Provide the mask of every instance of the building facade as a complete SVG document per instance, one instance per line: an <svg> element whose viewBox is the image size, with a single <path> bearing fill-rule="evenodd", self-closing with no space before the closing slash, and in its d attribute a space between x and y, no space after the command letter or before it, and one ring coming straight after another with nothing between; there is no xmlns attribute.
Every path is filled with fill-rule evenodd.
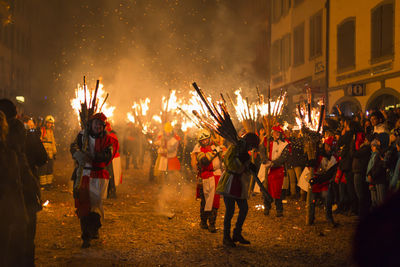
<svg viewBox="0 0 400 267"><path fill-rule="evenodd" d="M330 22L329 37L331 46L329 58L329 97L333 108L338 105L349 114L360 110L364 111L372 109L378 109L399 106L400 96L400 37L399 33L400 27L400 2L395 0L365 0L361 1L351 0L335 0L330 2Z"/></svg>
<svg viewBox="0 0 400 267"><path fill-rule="evenodd" d="M271 0L271 25L270 84L272 91L282 89L287 90L289 97L289 108L293 108L295 104L304 100L306 88L311 88L315 100L323 96L326 97L329 112L334 112L337 105L346 115L351 115L358 111L399 106L400 96L400 62L397 56L400 52L400 34L396 34L400 28L400 2L391 0Z"/></svg>
<svg viewBox="0 0 400 267"><path fill-rule="evenodd" d="M270 83L272 94L281 89L286 90L288 93L289 110L293 108L295 104L302 102L307 88L311 88L314 97L326 96L326 15L325 1L317 0L271 0L271 54L270 58L271 62Z"/></svg>
<svg viewBox="0 0 400 267"><path fill-rule="evenodd" d="M28 99L31 95L31 67L32 63L31 56L31 26L32 0L16 0L12 1L8 1L10 6L11 22L6 24L0 25L0 97L6 97L15 100L16 96L23 96Z"/></svg>

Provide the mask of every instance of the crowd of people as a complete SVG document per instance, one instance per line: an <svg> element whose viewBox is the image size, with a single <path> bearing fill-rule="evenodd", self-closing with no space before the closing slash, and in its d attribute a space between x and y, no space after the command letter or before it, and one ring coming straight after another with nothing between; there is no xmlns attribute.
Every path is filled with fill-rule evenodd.
<svg viewBox="0 0 400 267"><path fill-rule="evenodd" d="M128 124L121 135L121 147L116 133L102 112L89 117L87 127L78 133L69 150L76 164L72 177L74 184L73 196L82 232L83 248L89 247L91 240L98 238L104 212L102 202L105 197L116 197L116 186L122 181L119 149L125 160L125 168L143 168L145 153L149 152L149 182L174 184L197 181L196 195L200 200L199 228L217 233L216 224L221 195L225 206L223 245L235 248L236 243L251 244L241 234L248 211L247 199L261 191L264 204L264 216L270 216L273 203L278 217L284 217L283 201L293 199L306 202L305 224L314 225L316 207L321 206L325 209L327 222L336 227L335 214L359 217L361 222L371 211L383 204L386 198L400 189L400 109L372 111L369 115L361 113L348 117L342 115L325 118L322 134L306 128L283 127L279 122L272 126L270 134L262 127L255 133L242 131L237 143L229 144L214 132L203 129L195 136L184 133L179 126L166 122L158 129L144 134L138 125ZM54 131L55 118L50 115L40 122L28 117L17 118L17 110L13 102L7 99L0 99L0 154L3 173L0 192L1 209L9 214L2 222L0 237L5 249L1 250L1 266L34 266L34 243L36 227L36 213L42 209L41 190L51 189L54 178L53 166L57 153ZM239 208L239 214L232 235L230 227L236 204Z"/></svg>

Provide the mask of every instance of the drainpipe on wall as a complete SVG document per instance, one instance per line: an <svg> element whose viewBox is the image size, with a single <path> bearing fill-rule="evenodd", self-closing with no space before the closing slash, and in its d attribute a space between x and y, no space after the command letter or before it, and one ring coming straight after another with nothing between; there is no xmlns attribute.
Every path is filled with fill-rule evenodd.
<svg viewBox="0 0 400 267"><path fill-rule="evenodd" d="M329 45L330 37L329 39L330 31L330 0L326 0L326 5L325 3L326 11L326 49L325 53L326 53L325 73L325 81L326 85L325 92L325 98L326 102L325 104L327 108L327 112L331 113L330 112L330 109L333 108L329 106Z"/></svg>

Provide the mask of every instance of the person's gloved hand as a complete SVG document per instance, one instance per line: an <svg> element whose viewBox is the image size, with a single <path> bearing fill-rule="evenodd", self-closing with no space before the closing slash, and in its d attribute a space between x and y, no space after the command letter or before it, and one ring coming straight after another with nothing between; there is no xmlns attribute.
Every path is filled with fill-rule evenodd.
<svg viewBox="0 0 400 267"><path fill-rule="evenodd" d="M257 174L258 170L257 166L253 163L250 163L248 169L249 167L250 171L256 174Z"/></svg>
<svg viewBox="0 0 400 267"><path fill-rule="evenodd" d="M218 153L222 151L220 147L218 146L217 146L212 150L216 153Z"/></svg>
<svg viewBox="0 0 400 267"><path fill-rule="evenodd" d="M78 165L84 165L85 163L90 161L89 157L88 156L88 155L81 151L77 151L73 154L73 158L80 164Z"/></svg>

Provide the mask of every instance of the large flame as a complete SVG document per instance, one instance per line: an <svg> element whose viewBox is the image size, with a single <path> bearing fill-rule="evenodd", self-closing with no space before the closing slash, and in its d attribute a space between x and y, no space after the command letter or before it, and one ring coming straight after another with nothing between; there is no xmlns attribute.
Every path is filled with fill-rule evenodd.
<svg viewBox="0 0 400 267"><path fill-rule="evenodd" d="M171 91L168 97L163 96L162 99L162 109L166 112L174 111L175 110L182 104L181 100L177 98L176 94L176 90L171 90Z"/></svg>
<svg viewBox="0 0 400 267"><path fill-rule="evenodd" d="M80 120L79 113L81 109L81 104L85 103L91 104L92 99L91 99L93 96L94 90L87 90L87 87L86 90L86 94L85 92L85 88L79 84L78 84L76 89L75 90L75 98L70 101L71 105L78 117L79 122ZM113 115L115 108L115 107L110 105L109 106L107 102L105 102L107 95L106 91L103 88L103 84L100 83L99 86L97 96L98 105L98 109L94 112L101 112L109 119L107 120L112 120Z"/></svg>
<svg viewBox="0 0 400 267"><path fill-rule="evenodd" d="M236 96L237 96L236 100L236 104L234 104L234 107L238 118L240 122L242 122L246 120L249 120L256 121L259 114L259 110L258 106L254 103L249 103L248 99L244 99L241 94L241 89L239 89L235 91Z"/></svg>
<svg viewBox="0 0 400 267"><path fill-rule="evenodd" d="M319 109L315 108L312 108L311 111L311 122L309 119L308 112L307 108L303 106L303 107L300 108L302 114L303 115L301 117L299 113L298 115L295 119L297 124L300 129L303 127L306 127L313 131L317 131L319 122L320 113ZM301 118L303 116L303 120L302 122Z"/></svg>

